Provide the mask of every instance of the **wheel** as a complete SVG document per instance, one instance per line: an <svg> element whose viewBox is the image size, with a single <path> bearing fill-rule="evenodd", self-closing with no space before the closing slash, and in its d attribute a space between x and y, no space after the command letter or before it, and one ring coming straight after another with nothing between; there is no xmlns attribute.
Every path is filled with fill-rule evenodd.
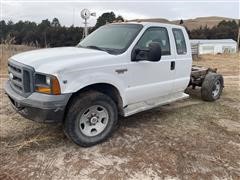
<svg viewBox="0 0 240 180"><path fill-rule="evenodd" d="M203 100L208 101L214 101L220 98L224 85L223 87L223 79L222 75L214 73L208 73L205 78L202 84L201 92L201 96Z"/></svg>
<svg viewBox="0 0 240 180"><path fill-rule="evenodd" d="M92 146L101 142L107 139L112 133L115 129L117 124L118 118L118 114L117 107L115 103L111 98L104 94L96 91L89 91L91 92L86 92L79 95L74 98L69 107L64 123L64 131L67 136L74 142L79 145L85 147Z"/></svg>

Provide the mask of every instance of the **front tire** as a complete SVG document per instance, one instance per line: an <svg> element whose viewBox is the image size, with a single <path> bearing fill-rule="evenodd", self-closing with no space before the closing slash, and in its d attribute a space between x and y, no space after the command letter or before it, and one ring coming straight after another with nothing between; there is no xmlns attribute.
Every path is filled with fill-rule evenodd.
<svg viewBox="0 0 240 180"><path fill-rule="evenodd" d="M117 107L115 103L111 98L104 94L96 91L85 92L80 94L74 98L69 107L64 124L64 131L67 136L75 143L81 146L86 147L92 146L97 144L105 140L110 137L113 131L115 130L118 119L118 114Z"/></svg>

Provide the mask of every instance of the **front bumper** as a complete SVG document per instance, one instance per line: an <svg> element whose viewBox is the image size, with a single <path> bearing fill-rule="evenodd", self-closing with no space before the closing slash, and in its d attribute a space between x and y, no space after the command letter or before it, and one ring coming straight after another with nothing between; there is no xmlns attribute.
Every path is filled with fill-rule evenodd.
<svg viewBox="0 0 240 180"><path fill-rule="evenodd" d="M71 94L53 95L49 95L35 92L25 98L14 91L11 87L9 81L7 81L4 89L9 98L14 109L25 118L33 120L39 122L44 122L48 123L55 122L62 122L62 121L64 117L65 108L69 99L71 96Z"/></svg>

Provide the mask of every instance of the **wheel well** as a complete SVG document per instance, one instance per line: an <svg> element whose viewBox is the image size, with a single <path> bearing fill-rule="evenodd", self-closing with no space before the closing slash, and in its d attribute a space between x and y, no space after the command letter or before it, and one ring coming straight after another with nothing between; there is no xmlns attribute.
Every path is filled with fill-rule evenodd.
<svg viewBox="0 0 240 180"><path fill-rule="evenodd" d="M85 87L74 93L72 95L68 102L67 107L68 109L70 102L71 104L72 99L78 95L79 94L90 90L94 90L100 92L109 96L116 104L117 105L119 114L123 115L123 104L122 99L118 90L116 87L110 84L102 83L96 83L98 84L93 84Z"/></svg>

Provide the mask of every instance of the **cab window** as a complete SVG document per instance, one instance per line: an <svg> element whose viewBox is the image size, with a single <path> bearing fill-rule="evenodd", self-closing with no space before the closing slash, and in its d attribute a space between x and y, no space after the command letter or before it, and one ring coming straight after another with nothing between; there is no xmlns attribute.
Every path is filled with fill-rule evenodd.
<svg viewBox="0 0 240 180"><path fill-rule="evenodd" d="M187 52L186 44L185 39L183 33L181 29L177 29L175 28L171 31L173 31L173 33L175 41L177 52L177 54L182 55L182 54L186 54Z"/></svg>
<svg viewBox="0 0 240 180"><path fill-rule="evenodd" d="M160 44L162 51L162 55L170 55L170 46L168 33L166 28L160 27L151 27L146 30L143 35L138 42L135 48L143 49L147 49L149 46L149 44L153 42L158 43Z"/></svg>

